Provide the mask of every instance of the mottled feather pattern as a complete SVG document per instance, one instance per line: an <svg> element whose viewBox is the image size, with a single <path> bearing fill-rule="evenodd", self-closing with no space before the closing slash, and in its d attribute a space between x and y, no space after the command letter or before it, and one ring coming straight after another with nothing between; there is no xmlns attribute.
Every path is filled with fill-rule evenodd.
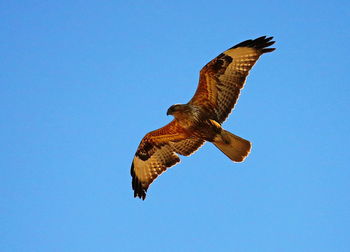
<svg viewBox="0 0 350 252"><path fill-rule="evenodd" d="M216 120L221 123L227 118L234 106L237 102L240 94L240 91L244 86L245 81L250 69L251 69L257 60L260 55L252 53L250 54L241 56L234 59L228 66L225 70L223 74L217 73L216 76L216 87L218 90L216 100L216 107L213 108L217 116Z"/></svg>
<svg viewBox="0 0 350 252"><path fill-rule="evenodd" d="M133 179L132 183L134 191L134 197L139 197L143 199L145 198L147 189L152 182L162 173L168 168L174 165L180 161L180 158L177 156L169 145L165 145L159 148L155 147L155 151L151 157L145 161L142 160L135 156L132 165L131 170L131 174Z"/></svg>
<svg viewBox="0 0 350 252"><path fill-rule="evenodd" d="M190 103L197 105L201 105L211 109L215 115L214 119L221 123L228 117L239 97L240 91L243 87L247 76L250 70L259 58L261 54L273 51L275 48L265 48L273 44L272 37L267 38L265 36L252 40L248 40L244 41L222 53L203 67L200 73L200 79L198 87L194 96L191 100Z"/></svg>
<svg viewBox="0 0 350 252"><path fill-rule="evenodd" d="M133 160L131 168L132 183L132 187L134 191L134 197L138 197L145 200L147 190L150 184L162 173L168 168L181 161L176 153L186 156L190 155L200 147L204 142L204 140L193 138L189 138L184 140L153 143L152 138L152 134L147 134L141 142ZM147 158L139 154L141 153L147 153ZM148 149L143 149L145 147Z"/></svg>
<svg viewBox="0 0 350 252"><path fill-rule="evenodd" d="M184 156L188 156L190 155L204 144L204 140L196 138L191 138L177 142L170 142L170 144L175 152L179 154Z"/></svg>

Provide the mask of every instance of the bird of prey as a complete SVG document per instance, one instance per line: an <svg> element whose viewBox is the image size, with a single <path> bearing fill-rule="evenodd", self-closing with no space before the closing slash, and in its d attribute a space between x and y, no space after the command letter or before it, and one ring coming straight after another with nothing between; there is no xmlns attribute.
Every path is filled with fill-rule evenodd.
<svg viewBox="0 0 350 252"><path fill-rule="evenodd" d="M181 160L177 154L188 156L194 152L207 141L212 143L228 157L233 161L238 162L242 162L247 156L252 148L250 142L223 129L221 125L228 116L236 103L247 76L250 70L262 54L271 52L276 49L268 47L274 44L273 37L268 37L264 36L253 40L247 40L240 43L223 52L204 66L200 72L199 83L196 92L190 101L185 104L176 104L171 106L167 111L167 115L173 115L174 119L170 123L159 129L150 132L144 136L140 143L136 152L131 166L132 188L134 191L134 197L138 197L144 200L149 186L156 178L168 168L174 165Z"/></svg>

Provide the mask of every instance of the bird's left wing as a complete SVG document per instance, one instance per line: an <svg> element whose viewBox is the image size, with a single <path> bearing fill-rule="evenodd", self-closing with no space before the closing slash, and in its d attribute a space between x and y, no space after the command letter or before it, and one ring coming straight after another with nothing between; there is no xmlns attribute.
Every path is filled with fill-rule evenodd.
<svg viewBox="0 0 350 252"><path fill-rule="evenodd" d="M203 140L196 138L190 137L182 127L174 120L167 125L159 129L146 134L139 145L134 157L131 168L132 183L132 187L134 191L134 197L138 197L145 200L147 190L150 184L162 173L168 168L174 165L180 161L179 157L176 153L187 156L191 154L199 148L204 142Z"/></svg>

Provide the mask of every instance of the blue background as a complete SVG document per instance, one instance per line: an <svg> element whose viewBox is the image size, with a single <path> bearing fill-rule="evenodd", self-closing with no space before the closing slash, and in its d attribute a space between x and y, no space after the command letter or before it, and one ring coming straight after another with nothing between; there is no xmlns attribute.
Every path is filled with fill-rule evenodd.
<svg viewBox="0 0 350 252"><path fill-rule="evenodd" d="M0 111L1 115L0 132L0 252L89 251L350 251L349 142L350 79L349 75L350 1L144 1L23 1L0 1ZM224 50L244 40L263 35L275 36L277 50L262 57L252 70L237 106L223 127L253 142L252 152L244 163L233 163L212 145L207 143L192 157L182 157L182 162L165 173L151 185L146 201L133 198L129 171L132 159L141 138L148 132L164 125L172 119L166 116L167 107L175 103L186 103L196 90L200 68Z"/></svg>

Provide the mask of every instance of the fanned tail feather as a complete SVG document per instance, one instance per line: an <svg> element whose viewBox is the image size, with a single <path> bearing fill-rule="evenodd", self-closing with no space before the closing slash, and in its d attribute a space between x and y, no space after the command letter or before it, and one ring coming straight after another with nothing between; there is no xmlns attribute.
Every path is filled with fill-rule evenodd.
<svg viewBox="0 0 350 252"><path fill-rule="evenodd" d="M213 144L219 149L228 157L233 161L238 162L242 162L249 155L251 148L252 144L247 140L246 140L227 131L223 129L220 135L219 135L214 139Z"/></svg>

